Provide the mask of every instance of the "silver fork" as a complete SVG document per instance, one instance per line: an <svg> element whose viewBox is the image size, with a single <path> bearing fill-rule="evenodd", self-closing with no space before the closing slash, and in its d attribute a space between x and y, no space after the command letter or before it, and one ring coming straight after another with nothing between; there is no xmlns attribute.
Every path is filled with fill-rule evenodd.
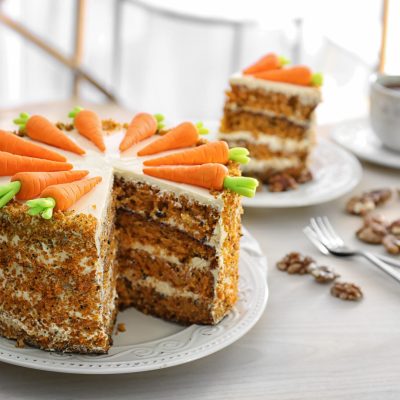
<svg viewBox="0 0 400 400"><path fill-rule="evenodd" d="M399 266L398 262L389 257L381 256L379 258L375 255L369 252L352 249L345 245L343 240L334 230L327 217L317 217L310 220L311 227L306 228L304 232L317 247L320 251L324 252L323 248L331 254L341 257L345 257L359 255L367 259L387 274L400 283L400 274L387 264L387 259L393 265Z"/></svg>

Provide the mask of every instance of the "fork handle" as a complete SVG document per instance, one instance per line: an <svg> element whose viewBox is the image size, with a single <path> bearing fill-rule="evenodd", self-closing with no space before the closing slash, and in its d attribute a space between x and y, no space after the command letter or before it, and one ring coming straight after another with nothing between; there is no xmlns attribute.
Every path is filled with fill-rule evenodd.
<svg viewBox="0 0 400 400"><path fill-rule="evenodd" d="M400 268L400 260L398 260L394 259L394 258L379 254L373 254L382 261L394 267L399 268Z"/></svg>
<svg viewBox="0 0 400 400"><path fill-rule="evenodd" d="M400 283L400 274L396 271L390 266L381 260L379 259L374 255L368 252L362 252L361 254L367 259L384 272L388 275L392 277L394 279L399 283Z"/></svg>

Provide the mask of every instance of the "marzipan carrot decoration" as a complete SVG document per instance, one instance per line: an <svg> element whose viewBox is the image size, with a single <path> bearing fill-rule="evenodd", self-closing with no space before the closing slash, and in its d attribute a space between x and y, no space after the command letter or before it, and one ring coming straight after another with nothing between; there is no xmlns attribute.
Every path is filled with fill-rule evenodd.
<svg viewBox="0 0 400 400"><path fill-rule="evenodd" d="M126 150L136 144L154 135L157 131L162 129L164 125L162 121L164 120L164 116L160 114L153 115L146 113L140 113L135 115L131 122L119 147L121 152Z"/></svg>
<svg viewBox="0 0 400 400"><path fill-rule="evenodd" d="M6 152L19 155L51 160L55 161L64 162L68 160L65 157L55 152L40 146L36 144L26 140L10 132L0 130L0 151Z"/></svg>
<svg viewBox="0 0 400 400"><path fill-rule="evenodd" d="M85 151L81 148L59 129L57 127L44 117L38 115L30 116L26 113L21 113L19 117L14 120L14 123L19 126L20 131L24 132L31 138L38 141L81 155L85 154Z"/></svg>
<svg viewBox="0 0 400 400"><path fill-rule="evenodd" d="M30 157L22 156L0 151L0 176L10 176L20 172L59 171L64 171L71 170L73 166L70 163L60 162Z"/></svg>
<svg viewBox="0 0 400 400"><path fill-rule="evenodd" d="M52 185L45 188L42 192L40 198L27 201L27 204L29 208L28 214L33 216L39 214L45 219L51 219L53 214L53 209L57 210L64 211L71 207L74 204L82 197L93 189L103 179L100 177L96 177L84 180L79 180L74 182L62 184Z"/></svg>
<svg viewBox="0 0 400 400"><path fill-rule="evenodd" d="M249 75L263 71L267 71L281 68L285 65L291 62L284 57L279 56L274 53L269 53L264 56L255 63L243 70L243 75Z"/></svg>
<svg viewBox="0 0 400 400"><path fill-rule="evenodd" d="M249 152L246 148L239 147L230 149L225 141L218 141L209 143L190 149L174 153L166 156L143 161L145 166L177 165L196 165L210 163L216 163L225 164L230 160L232 160L242 164L247 164L250 160L248 156Z"/></svg>
<svg viewBox="0 0 400 400"><path fill-rule="evenodd" d="M305 86L322 86L323 82L323 75L319 73L314 73L306 66L294 66L290 68L279 69L261 72L253 74L254 77L261 79L272 81L288 83Z"/></svg>
<svg viewBox="0 0 400 400"><path fill-rule="evenodd" d="M82 170L75 170L73 171L45 172L21 172L16 174L11 178L11 182L0 187L0 208L7 204L14 196L19 200L26 200L38 197L45 188L51 185L72 182L81 179L90 172Z"/></svg>
<svg viewBox="0 0 400 400"><path fill-rule="evenodd" d="M247 177L232 177L228 176L228 169L224 165L215 163L208 163L208 164L189 166L173 166L147 167L143 168L143 172L148 175L158 178L169 180L175 182L188 184L214 190L222 190L226 188L246 197L254 197L258 182L256 179Z"/></svg>
<svg viewBox="0 0 400 400"><path fill-rule="evenodd" d="M98 147L100 151L105 152L104 136L102 128L102 123L98 115L94 112L90 110L86 110L82 108L77 106L68 114L69 117L74 119L74 125L78 132L92 142Z"/></svg>
<svg viewBox="0 0 400 400"><path fill-rule="evenodd" d="M143 156L155 154L165 151L170 150L193 146L197 143L200 135L208 133L208 129L204 127L202 122L198 122L195 126L192 122L184 122L169 131L164 135L139 151L138 152L138 156Z"/></svg>

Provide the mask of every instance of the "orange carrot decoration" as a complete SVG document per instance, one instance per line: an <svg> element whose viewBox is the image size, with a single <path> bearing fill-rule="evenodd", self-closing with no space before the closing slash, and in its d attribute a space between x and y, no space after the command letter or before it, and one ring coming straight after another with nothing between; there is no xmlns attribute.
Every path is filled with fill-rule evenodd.
<svg viewBox="0 0 400 400"><path fill-rule="evenodd" d="M0 151L0 176L10 176L15 174L19 172L23 172L54 171L64 171L71 170L73 166L70 163L60 162L35 158L17 155L5 152Z"/></svg>
<svg viewBox="0 0 400 400"><path fill-rule="evenodd" d="M83 178L90 172L86 171L77 171L41 172L21 172L14 175L9 183L0 187L0 208L7 204L14 196L20 200L25 200L32 199L39 196L42 191L48 186L56 184L72 182Z"/></svg>
<svg viewBox="0 0 400 400"><path fill-rule="evenodd" d="M218 163L225 164L230 160L238 162L242 164L246 164L250 161L248 156L249 152L246 148L241 148L239 147L230 149L225 141L218 141L209 143L190 149L175 153L162 157L147 160L142 163L146 166L175 165L196 165L208 163Z"/></svg>
<svg viewBox="0 0 400 400"><path fill-rule="evenodd" d="M82 197L93 189L96 185L102 181L102 177L96 177L84 180L79 180L74 182L62 184L52 185L45 188L42 192L40 198L32 200L30 200L26 203L30 208L28 212L31 216L40 214L45 219L51 219L53 213L53 209L57 210L64 211L71 207L74 204Z"/></svg>
<svg viewBox="0 0 400 400"><path fill-rule="evenodd" d="M243 74L248 75L256 73L263 71L267 71L281 68L285 65L291 62L284 57L279 56L274 53L268 53L260 59L255 63L243 70Z"/></svg>
<svg viewBox="0 0 400 400"><path fill-rule="evenodd" d="M35 140L81 155L85 154L85 151L81 148L59 129L44 117L37 115L31 117L26 113L21 113L19 117L14 120L14 123L20 127L20 131L26 132L29 137Z"/></svg>
<svg viewBox="0 0 400 400"><path fill-rule="evenodd" d="M49 150L34 143L28 141L10 132L0 130L0 151L6 152L19 155L51 160L55 161L64 162L67 160L65 157L53 151Z"/></svg>
<svg viewBox="0 0 400 400"><path fill-rule="evenodd" d="M213 163L207 163L207 164L191 166L172 166L150 167L144 168L143 171L147 175L180 183L184 183L213 190L222 190L226 188L245 196L250 197L254 197L258 183L257 179L245 177L228 177L228 168L221 164Z"/></svg>
<svg viewBox="0 0 400 400"><path fill-rule="evenodd" d="M164 116L160 114L153 115L146 113L138 113L132 120L119 147L121 152L126 150L136 144L154 135L157 131L162 129L165 125L161 122L164 120Z"/></svg>
<svg viewBox="0 0 400 400"><path fill-rule="evenodd" d="M294 66L290 68L272 70L268 71L264 71L253 74L254 77L261 79L272 81L281 82L304 86L321 86L323 83L323 78L322 74L317 73L313 74L311 70L306 66Z"/></svg>
<svg viewBox="0 0 400 400"><path fill-rule="evenodd" d="M198 142L200 133L200 135L208 133L208 129L204 128L203 124L200 122L195 125L190 122L184 122L172 129L166 134L142 149L138 153L139 156L144 156L159 153L164 151L193 146Z"/></svg>
<svg viewBox="0 0 400 400"><path fill-rule="evenodd" d="M102 123L100 119L96 113L90 110L85 110L80 107L75 107L68 115L69 117L74 119L74 123L75 127L80 134L85 137L92 142L98 147L100 151L105 152L104 136L102 128Z"/></svg>

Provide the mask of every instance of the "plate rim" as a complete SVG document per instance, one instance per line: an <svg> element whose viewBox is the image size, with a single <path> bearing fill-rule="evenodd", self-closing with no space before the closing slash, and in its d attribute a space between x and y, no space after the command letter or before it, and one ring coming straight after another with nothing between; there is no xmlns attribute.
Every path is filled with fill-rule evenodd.
<svg viewBox="0 0 400 400"><path fill-rule="evenodd" d="M252 199L243 199L242 203L245 208L283 209L288 208L297 208L306 207L329 202L334 200L348 193L356 187L361 181L363 174L363 169L359 160L351 152L325 137L320 137L318 140L317 146L328 146L333 148L347 158L347 160L353 164L354 168L353 167L354 176L351 184L341 190L336 191L334 194L322 196L306 201L289 204L269 203L253 202ZM293 191L294 195L297 191ZM273 197L273 193L269 194Z"/></svg>
<svg viewBox="0 0 400 400"><path fill-rule="evenodd" d="M96 355L90 355L50 352L34 348L27 349L43 352L44 358L39 361L37 356L20 354L24 349L13 352L12 349L3 347L2 343L15 343L15 341L0 337L0 361L6 363L32 369L60 373L90 375L106 375L143 372L162 369L184 364L209 356L229 346L248 333L261 318L266 307L269 295L267 277L268 261L259 248L257 241L243 225L243 235L252 242L255 247L250 253L245 247L241 249L242 257L257 257L258 268L251 268L250 260L245 262L246 273L254 276L250 279L253 283L255 278L259 285L257 291L251 292L258 308L248 309L245 319L227 329L225 334L213 338L208 342L195 346L189 354L184 355L185 349L169 356L171 360L153 365L150 361L142 365L140 361L131 361L109 362L105 360L104 364L114 364L116 365L103 367L99 366L93 367L86 361L73 361L74 367L67 367L72 362L68 359L75 356L79 357L83 356L92 357L94 363ZM162 338L134 345L138 346L153 345L174 337L190 329L193 330L192 335L198 330L216 327L217 330L220 324L214 326L206 325L190 325L185 329ZM45 357L55 357L54 361L45 359ZM133 366L134 362L141 366ZM55 359L60 355L60 360ZM241 323L245 326L240 327ZM131 364L126 366L122 364ZM64 355L65 359L61 360Z"/></svg>
<svg viewBox="0 0 400 400"><path fill-rule="evenodd" d="M384 157L380 157L376 154L376 158L358 150L356 147L352 147L345 143L340 140L342 130L351 126L352 125L366 124L368 119L362 119L360 120L351 120L345 122L339 126L333 128L329 135L332 140L337 144L341 146L345 149L358 157L363 160L371 163L372 164L387 167L393 169L400 170L400 159L397 165L389 161ZM382 145L380 150L388 154L393 154ZM369 130L373 136L374 134L372 130L369 126Z"/></svg>

